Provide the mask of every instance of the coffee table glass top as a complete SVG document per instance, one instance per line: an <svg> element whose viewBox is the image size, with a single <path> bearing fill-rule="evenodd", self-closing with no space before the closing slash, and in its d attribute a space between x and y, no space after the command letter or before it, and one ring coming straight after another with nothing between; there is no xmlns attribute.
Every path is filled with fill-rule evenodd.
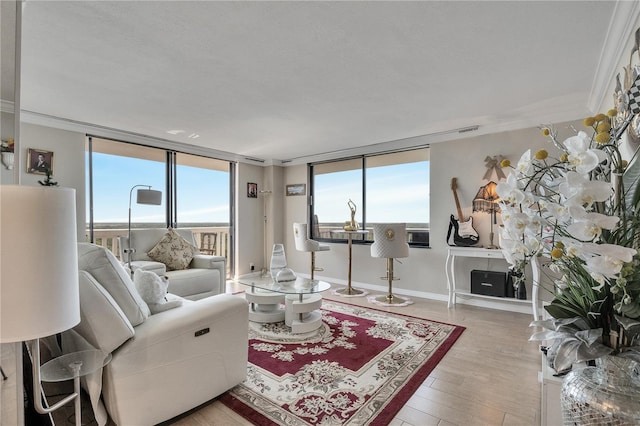
<svg viewBox="0 0 640 426"><path fill-rule="evenodd" d="M253 289L257 289L270 291L285 294L306 294L319 293L327 290L331 288L330 284L324 281L316 280L311 280L307 278L300 277L296 277L295 281L281 282L274 281L271 277L247 277L243 278L239 278L237 282L243 285L251 287Z"/></svg>

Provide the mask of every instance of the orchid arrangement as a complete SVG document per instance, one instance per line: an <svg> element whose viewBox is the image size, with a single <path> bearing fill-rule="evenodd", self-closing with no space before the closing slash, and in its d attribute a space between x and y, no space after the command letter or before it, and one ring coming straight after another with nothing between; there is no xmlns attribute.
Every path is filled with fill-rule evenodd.
<svg viewBox="0 0 640 426"><path fill-rule="evenodd" d="M508 160L503 161L502 166L514 169L496 189L502 200L500 207L504 226L501 231L502 250L512 269L520 274L535 255L548 259L543 265L553 274L553 301L544 307L553 319L531 323L544 329L531 337L535 340L551 340L555 343L547 355L557 372L569 369L573 363L592 360L610 353L640 358L640 252L640 162L636 160L638 149L626 160L621 153L621 140L629 120L616 120L617 110L611 110L606 113L584 119L584 125L592 132L578 131L561 142L553 126L542 126L542 131L558 150L554 158L547 150L541 149L533 154L528 149L513 168Z"/></svg>

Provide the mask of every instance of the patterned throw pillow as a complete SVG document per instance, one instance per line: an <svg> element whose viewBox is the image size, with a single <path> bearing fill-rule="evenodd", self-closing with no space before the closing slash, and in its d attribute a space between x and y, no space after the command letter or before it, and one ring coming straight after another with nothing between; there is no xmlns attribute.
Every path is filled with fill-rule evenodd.
<svg viewBox="0 0 640 426"><path fill-rule="evenodd" d="M168 231L158 243L147 253L150 258L158 262L164 263L167 267L167 270L179 270L186 269L197 252L198 254L198 249L186 240L173 229L169 228Z"/></svg>

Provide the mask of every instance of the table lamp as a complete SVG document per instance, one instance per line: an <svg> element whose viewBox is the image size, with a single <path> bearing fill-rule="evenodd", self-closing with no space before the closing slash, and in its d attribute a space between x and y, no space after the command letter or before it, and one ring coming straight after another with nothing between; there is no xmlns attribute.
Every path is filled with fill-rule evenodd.
<svg viewBox="0 0 640 426"><path fill-rule="evenodd" d="M17 374L22 372L22 348L20 342L30 341L32 355L34 404L37 411L45 415L80 396L75 392L51 407L43 407L41 396L39 339L65 331L77 325L80 321L75 190L70 188L60 188L8 185L1 185L0 190L0 272L1 282L0 305L0 343L16 343L16 356L19 367ZM18 419L23 419L22 390L20 385L18 391ZM21 377L16 379L16 383L22 383Z"/></svg>
<svg viewBox="0 0 640 426"><path fill-rule="evenodd" d="M487 212L491 214L490 231L490 241L488 249L498 249L499 247L494 245L494 238L493 225L496 224L496 213L500 212L500 208L498 204L501 200L496 191L497 184L492 181L480 188L473 201L473 212Z"/></svg>

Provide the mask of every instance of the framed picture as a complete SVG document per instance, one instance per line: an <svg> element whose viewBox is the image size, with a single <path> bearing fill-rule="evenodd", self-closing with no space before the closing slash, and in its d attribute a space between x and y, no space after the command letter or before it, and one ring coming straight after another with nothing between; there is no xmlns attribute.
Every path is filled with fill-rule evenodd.
<svg viewBox="0 0 640 426"><path fill-rule="evenodd" d="M306 195L306 184L289 184L291 185L286 185L286 196L301 196Z"/></svg>
<svg viewBox="0 0 640 426"><path fill-rule="evenodd" d="M50 151L29 148L27 152L27 173L46 175L48 170L51 176L54 174L54 168L53 159L54 153Z"/></svg>
<svg viewBox="0 0 640 426"><path fill-rule="evenodd" d="M247 183L247 197L250 198L257 198L257 194L258 192L257 187L257 183Z"/></svg>

